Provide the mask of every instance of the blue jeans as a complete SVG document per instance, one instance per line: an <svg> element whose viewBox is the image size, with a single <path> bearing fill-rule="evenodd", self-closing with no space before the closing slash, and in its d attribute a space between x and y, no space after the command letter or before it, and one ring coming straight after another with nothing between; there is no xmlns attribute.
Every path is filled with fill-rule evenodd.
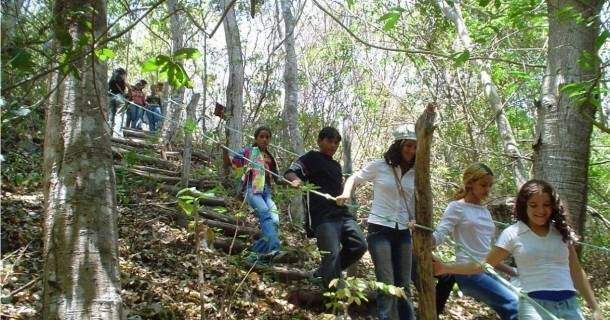
<svg viewBox="0 0 610 320"><path fill-rule="evenodd" d="M150 105L149 108L150 108L146 113L148 120L149 126L149 130L152 131L156 131L157 129L157 123L159 120L161 111L160 106L156 105Z"/></svg>
<svg viewBox="0 0 610 320"><path fill-rule="evenodd" d="M250 206L254 209L258 217L262 235L252 246L251 250L257 253L262 254L268 253L275 250L279 250L280 244L278 233L279 218L277 212L277 208L271 197L270 187L266 186L261 194L254 194L251 188L248 188L246 194L246 200Z"/></svg>
<svg viewBox="0 0 610 320"><path fill-rule="evenodd" d="M455 275L455 278L462 292L467 295L486 304L494 310L502 320L516 320L518 313L518 296L502 284L492 275L485 273L479 273L471 275Z"/></svg>
<svg viewBox="0 0 610 320"><path fill-rule="evenodd" d="M555 316L561 319L579 320L584 319L577 301L576 297L572 297L568 299L560 301L553 301L538 299L533 299L544 308ZM551 318L546 316L544 312L540 311L525 299L519 299L519 320L546 320Z"/></svg>
<svg viewBox="0 0 610 320"><path fill-rule="evenodd" d="M127 108L126 115L127 113L127 118L125 126L126 128L130 128L134 129L137 128L137 125L139 113L139 108L133 105L129 104Z"/></svg>
<svg viewBox="0 0 610 320"><path fill-rule="evenodd" d="M117 112L120 108L121 106L124 102L124 97L122 94L118 94L115 96L109 95L108 98L108 119L107 119L111 129L114 130L115 118Z"/></svg>
<svg viewBox="0 0 610 320"><path fill-rule="evenodd" d="M412 257L412 249L411 234L408 229L402 230L374 224L369 224L367 241L372 259L374 264L377 281L403 288L407 296L410 297L410 288ZM413 307L410 300L395 297L390 295L380 294L377 299L378 319L383 320L394 318L393 314L398 313L398 319L405 320L410 320L414 319L414 314Z"/></svg>
<svg viewBox="0 0 610 320"><path fill-rule="evenodd" d="M336 278L341 278L341 271L345 269L360 259L367 249L366 241L360 228L355 220L347 217L341 217L340 220L324 222L316 226L314 230L318 248L322 256L321 262L318 272L322 278L324 287L328 290L330 281Z"/></svg>

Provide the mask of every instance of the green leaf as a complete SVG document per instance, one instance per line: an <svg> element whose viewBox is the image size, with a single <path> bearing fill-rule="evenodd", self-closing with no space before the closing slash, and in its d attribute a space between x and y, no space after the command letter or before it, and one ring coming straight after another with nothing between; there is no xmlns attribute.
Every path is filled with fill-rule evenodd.
<svg viewBox="0 0 610 320"><path fill-rule="evenodd" d="M25 71L31 71L34 66L32 56L29 52L24 49L20 48L13 49L11 48L8 53L12 55L9 61L12 67Z"/></svg>
<svg viewBox="0 0 610 320"><path fill-rule="evenodd" d="M116 56L115 52L110 49L106 48L101 48L103 49L97 49L95 52L96 55L99 61L104 62L110 59L112 59Z"/></svg>
<svg viewBox="0 0 610 320"><path fill-rule="evenodd" d="M353 8L354 4L355 4L355 0L347 0L348 9L349 7L350 9Z"/></svg>
<svg viewBox="0 0 610 320"><path fill-rule="evenodd" d="M202 56L198 49L194 48L182 48L175 52L173 55L174 60L179 61L187 59L196 59Z"/></svg>
<svg viewBox="0 0 610 320"><path fill-rule="evenodd" d="M610 31L608 30L604 30L596 37L595 44L595 48L598 50L602 47L607 39L610 35Z"/></svg>
<svg viewBox="0 0 610 320"><path fill-rule="evenodd" d="M189 134L193 134L195 131L197 127L197 126L196 122L192 119L187 119L185 124L184 127L183 126L185 132Z"/></svg>
<svg viewBox="0 0 610 320"><path fill-rule="evenodd" d="M460 52L453 55L452 56L451 58L453 59L455 65L459 67L460 66L464 64L470 58L470 54L468 50L466 50L461 52Z"/></svg>
<svg viewBox="0 0 610 320"><path fill-rule="evenodd" d="M479 0L478 2L479 6L484 7L488 5L491 1L492 0Z"/></svg>

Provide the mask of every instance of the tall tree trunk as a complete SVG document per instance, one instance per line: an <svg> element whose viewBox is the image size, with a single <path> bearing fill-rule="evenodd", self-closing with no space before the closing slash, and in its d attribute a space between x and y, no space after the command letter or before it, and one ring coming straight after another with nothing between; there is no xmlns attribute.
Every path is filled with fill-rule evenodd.
<svg viewBox="0 0 610 320"><path fill-rule="evenodd" d="M240 35L235 12L234 7L231 7L228 12L223 22L225 33L226 43L229 65L229 78L226 91L227 116L227 125L232 128L241 131L242 129L243 90L244 84L244 66ZM228 147L234 150L238 149L242 144L242 137L239 133L226 129L226 134L228 138ZM225 8L230 4L231 0L225 0L224 3Z"/></svg>
<svg viewBox="0 0 610 320"><path fill-rule="evenodd" d="M184 188L188 188L189 184L190 169L191 165L192 143L192 134L190 130L191 128L188 128L188 130L185 130L185 145L183 151L183 163L182 172L181 183ZM191 100L187 106L187 123L194 124L192 128L194 130L196 129L196 107L198 103L199 99L201 95L198 93L196 93L191 96Z"/></svg>
<svg viewBox="0 0 610 320"><path fill-rule="evenodd" d="M293 151L299 154L304 153L303 142L299 131L298 122L298 89L297 75L298 71L297 62L297 58L295 50L295 38L294 34L295 20L291 10L291 0L281 0L281 5L285 28L285 35L284 46L286 53L284 73L285 96L283 113L289 137Z"/></svg>
<svg viewBox="0 0 610 320"><path fill-rule="evenodd" d="M167 116L170 121L163 121L161 139L162 145L166 146L171 143L176 134L182 113L185 88L181 87L177 89L172 87L170 96L172 100L178 102L179 104L169 102L166 107L167 109ZM184 22L180 14L178 11L177 0L167 0L167 8L170 15L170 23L172 43L172 54L184 47L184 31L182 25Z"/></svg>
<svg viewBox="0 0 610 320"><path fill-rule="evenodd" d="M552 183L568 206L572 222L581 236L586 218L588 167L590 148L590 139L595 108L590 102L578 103L566 93L560 91L562 86L600 78L600 65L596 59L590 68L584 68L579 62L584 51L597 58L598 52L595 42L599 32L599 16L602 1L589 1L585 2L561 0L552 0L547 3L548 10L549 32L547 70L543 81L541 103L538 109L538 119L535 143L534 176ZM577 16L584 18L584 22L579 23L572 18L567 18L559 13L569 6Z"/></svg>
<svg viewBox="0 0 610 320"><path fill-rule="evenodd" d="M495 121L502 141L504 152L510 159L510 166L513 173L513 177L515 184L519 187L528 180L529 175L523 160L509 122L503 110L503 104L497 90L496 86L490 76L491 72L488 65L478 60L469 61L480 70L480 79L483 87L484 93L490 107L495 114ZM434 0L447 19L451 20L454 24L457 30L458 37L465 49L472 52L474 47L467 28L462 17L461 10L458 2L443 0Z"/></svg>
<svg viewBox="0 0 610 320"><path fill-rule="evenodd" d="M118 236L115 179L110 141L110 137L106 131L102 111L106 104L105 88L107 77L107 68L95 61L91 54L71 64L79 75L69 74L62 84L63 75L55 74L59 86L47 107L46 114L44 157L44 232L43 236L44 246L43 292L42 319L120 319L123 315L120 289L117 240ZM85 12L90 14L95 35L99 36L107 28L105 2L93 0L85 2L72 0L57 0L54 5L54 16L65 18L56 21L55 30L60 34L67 32L75 42L91 32L81 20L66 17L77 17L74 12Z"/></svg>
<svg viewBox="0 0 610 320"><path fill-rule="evenodd" d="M432 228L433 197L430 182L430 154L436 114L432 105L428 105L423 113L418 119L416 124L417 146L415 166L416 206L416 220L418 224ZM432 236L430 231L416 228L414 234L414 239L413 243L418 262L416 270L419 280L416 284L418 292L419 301L418 310L418 319L427 320L432 320L437 318L436 310L434 278L432 271L432 259L433 241Z"/></svg>
<svg viewBox="0 0 610 320"><path fill-rule="evenodd" d="M284 48L286 52L284 70L284 86L285 90L283 115L285 128L293 151L299 155L304 153L303 141L298 126L298 84L297 79L298 71L297 58L295 50L295 39L294 35L295 21L291 8L292 0L280 0L285 30ZM290 206L290 215L299 225L303 220L305 215L301 196L298 195L291 199Z"/></svg>

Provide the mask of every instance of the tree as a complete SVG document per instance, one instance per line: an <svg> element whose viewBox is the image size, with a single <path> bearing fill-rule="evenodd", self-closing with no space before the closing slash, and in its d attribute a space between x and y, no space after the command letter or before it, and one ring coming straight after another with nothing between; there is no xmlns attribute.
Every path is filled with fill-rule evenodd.
<svg viewBox="0 0 610 320"><path fill-rule="evenodd" d="M483 86L484 94L490 106L495 114L494 118L503 144L504 152L510 159L510 163L515 183L519 187L527 181L529 175L524 163L517 143L513 135L511 126L503 110L504 106L498 93L496 86L491 77L490 68L484 63L479 60L473 60L472 63L480 69L480 79ZM474 48L469 32L463 19L459 3L453 1L439 0L435 0L437 5L443 13L447 19L451 20L457 29L457 36L467 52L471 52Z"/></svg>
<svg viewBox="0 0 610 320"><path fill-rule="evenodd" d="M283 114L289 138L293 151L299 154L304 153L303 141L299 131L298 122L298 89L297 75L298 71L297 58L295 51L295 38L294 34L295 24L295 20L291 10L291 0L281 0L282 15L284 19L285 31L284 47L286 52L284 71L284 85L285 89Z"/></svg>
<svg viewBox="0 0 610 320"><path fill-rule="evenodd" d="M600 27L599 16L603 1L590 1L586 2L563 0L551 0L547 5L549 26L547 68L541 90L541 101L538 108L538 117L536 135L534 143L534 176L552 183L567 204L572 222L582 236L586 217L588 170L592 127L599 97L591 94L597 88L601 75L598 51L600 46L596 44ZM582 88L584 95L574 94L568 88Z"/></svg>
<svg viewBox="0 0 610 320"><path fill-rule="evenodd" d="M165 146L171 143L176 133L182 112L182 104L184 97L185 89L183 85L178 88L172 88L170 96L172 100L179 102L181 104L173 103L169 103L167 106L169 121L164 121L161 136L162 144ZM182 24L184 23L177 6L177 0L167 0L167 6L168 12L170 15L170 22L172 45L172 55L184 47L184 29Z"/></svg>
<svg viewBox="0 0 610 320"><path fill-rule="evenodd" d="M416 124L417 146L415 165L416 207L416 219L417 223L430 228L432 224L433 200L430 182L430 155L433 133L435 129L434 123L436 118L435 105L429 103L426 109L418 119ZM417 266L416 273L419 279L416 284L419 295L418 318L427 320L436 319L435 291L432 270L432 251L434 247L431 233L427 230L416 228L414 234L414 251L417 257Z"/></svg>
<svg viewBox="0 0 610 320"><path fill-rule="evenodd" d="M226 0L224 2L225 10L230 5L223 23L224 27L229 66L229 78L226 91L226 102L228 111L226 114L228 127L241 131L242 127L243 96L244 78L244 66L240 35L235 12L232 1ZM240 133L227 129L226 134L228 138L228 147L234 150L238 149L241 145L242 141Z"/></svg>
<svg viewBox="0 0 610 320"><path fill-rule="evenodd" d="M115 179L109 135L104 128L102 110L106 105L105 87L107 76L107 68L98 62L90 51L90 47L107 28L105 3L101 1L91 1L57 0L54 4L54 16L63 18L55 20L55 33L58 46L65 54L75 58L74 62L64 68L68 73L56 73L54 77L58 86L46 110L44 158L44 257L42 315L44 319L120 319L123 315L120 289L117 240L118 236ZM78 39L87 41L85 46L79 44Z"/></svg>

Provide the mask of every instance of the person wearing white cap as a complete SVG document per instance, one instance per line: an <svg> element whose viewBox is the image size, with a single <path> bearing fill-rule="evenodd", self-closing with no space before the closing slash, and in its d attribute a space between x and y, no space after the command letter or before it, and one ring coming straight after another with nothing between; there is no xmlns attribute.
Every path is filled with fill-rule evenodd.
<svg viewBox="0 0 610 320"><path fill-rule="evenodd" d="M414 182L415 174L414 169L415 155L417 140L413 124L399 126L393 133L394 141L384 154L384 159L375 160L368 163L345 182L343 193L337 197L337 204L342 205L350 199L352 191L355 186L367 181L373 182L373 201L371 210L368 220L368 236L369 250L374 264L377 281L403 288L409 299L399 299L381 293L377 300L377 313L379 319L395 319L397 313L400 319L414 319L413 307L410 298L409 284L411 277L412 253L411 229L415 221Z"/></svg>

